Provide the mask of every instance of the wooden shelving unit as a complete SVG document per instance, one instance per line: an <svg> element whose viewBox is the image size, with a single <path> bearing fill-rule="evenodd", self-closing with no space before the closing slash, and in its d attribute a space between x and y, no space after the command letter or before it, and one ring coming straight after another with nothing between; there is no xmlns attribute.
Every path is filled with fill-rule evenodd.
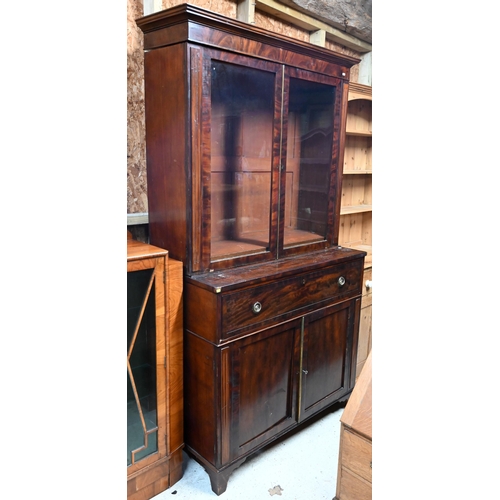
<svg viewBox="0 0 500 500"><path fill-rule="evenodd" d="M360 373L371 349L372 311L371 289L372 277L372 87L356 83L350 83L349 88L343 173L342 192L341 219L339 235L339 244L346 247L353 248L367 252L365 259L363 280L364 288L362 300L356 374Z"/></svg>
<svg viewBox="0 0 500 500"><path fill-rule="evenodd" d="M341 225L339 237L339 243L344 246L355 248L370 249L369 255L365 260L365 267L371 267L372 221L372 102L371 87L355 83L350 83L348 101L348 111L346 123L346 137L344 157L341 214Z"/></svg>

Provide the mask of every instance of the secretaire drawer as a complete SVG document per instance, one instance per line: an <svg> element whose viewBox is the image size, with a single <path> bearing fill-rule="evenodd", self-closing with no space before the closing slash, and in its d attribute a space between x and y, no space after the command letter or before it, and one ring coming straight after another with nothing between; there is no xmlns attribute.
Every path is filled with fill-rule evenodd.
<svg viewBox="0 0 500 500"><path fill-rule="evenodd" d="M278 280L243 290L225 294L221 297L222 313L222 337L226 338L251 325L275 318L283 319L292 315L296 312L307 312L308 308L315 307L321 302L330 303L334 300L354 297L361 293L362 266L345 263L298 275L291 278Z"/></svg>

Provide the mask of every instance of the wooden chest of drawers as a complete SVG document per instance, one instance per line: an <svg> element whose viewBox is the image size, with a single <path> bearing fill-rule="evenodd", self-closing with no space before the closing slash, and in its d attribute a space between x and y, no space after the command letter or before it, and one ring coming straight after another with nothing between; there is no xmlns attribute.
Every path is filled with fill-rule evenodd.
<svg viewBox="0 0 500 500"><path fill-rule="evenodd" d="M341 430L337 485L337 493L334 500L372 500L372 460L371 391L371 354L370 352L341 418Z"/></svg>

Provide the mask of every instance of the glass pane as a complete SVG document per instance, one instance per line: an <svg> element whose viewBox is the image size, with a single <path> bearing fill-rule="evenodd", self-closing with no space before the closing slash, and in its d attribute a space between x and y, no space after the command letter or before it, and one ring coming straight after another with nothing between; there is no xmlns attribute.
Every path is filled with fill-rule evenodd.
<svg viewBox="0 0 500 500"><path fill-rule="evenodd" d="M220 62L212 61L211 101L212 109L211 142L211 261L269 250L269 228L270 220L274 98L274 74L258 70Z"/></svg>
<svg viewBox="0 0 500 500"><path fill-rule="evenodd" d="M148 288L153 275L153 269L127 273L127 351L130 355L128 360L130 369L127 374L127 466L157 451L157 410L156 387L156 333L154 283L148 296ZM140 315L144 303L147 303L141 320Z"/></svg>
<svg viewBox="0 0 500 500"><path fill-rule="evenodd" d="M332 157L333 111L335 92L334 87L320 83L290 78L289 109L287 138L285 221L284 246L288 247L325 240L328 220L328 197Z"/></svg>

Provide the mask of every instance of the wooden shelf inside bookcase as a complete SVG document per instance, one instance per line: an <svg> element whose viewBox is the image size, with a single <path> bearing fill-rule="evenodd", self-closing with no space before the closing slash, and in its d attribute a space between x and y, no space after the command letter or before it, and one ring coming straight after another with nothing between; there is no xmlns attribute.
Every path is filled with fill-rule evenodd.
<svg viewBox="0 0 500 500"><path fill-rule="evenodd" d="M345 175L372 175L372 170L364 170L360 169L352 170L354 169L350 169L348 170L344 170L343 173Z"/></svg>
<svg viewBox="0 0 500 500"><path fill-rule="evenodd" d="M372 132L370 131L352 131L346 130L346 135L351 136L371 137L372 137Z"/></svg>
<svg viewBox="0 0 500 500"><path fill-rule="evenodd" d="M372 205L358 205L354 206L347 206L341 207L341 210L340 215L356 214L358 213L371 212L372 210Z"/></svg>
<svg viewBox="0 0 500 500"><path fill-rule="evenodd" d="M269 233L262 231L249 234L240 240L228 240L212 241L212 257L214 261L221 260L238 256L258 253L268 251ZM320 235L316 235L308 231L290 228L285 228L285 247L317 242L324 241L324 237Z"/></svg>

